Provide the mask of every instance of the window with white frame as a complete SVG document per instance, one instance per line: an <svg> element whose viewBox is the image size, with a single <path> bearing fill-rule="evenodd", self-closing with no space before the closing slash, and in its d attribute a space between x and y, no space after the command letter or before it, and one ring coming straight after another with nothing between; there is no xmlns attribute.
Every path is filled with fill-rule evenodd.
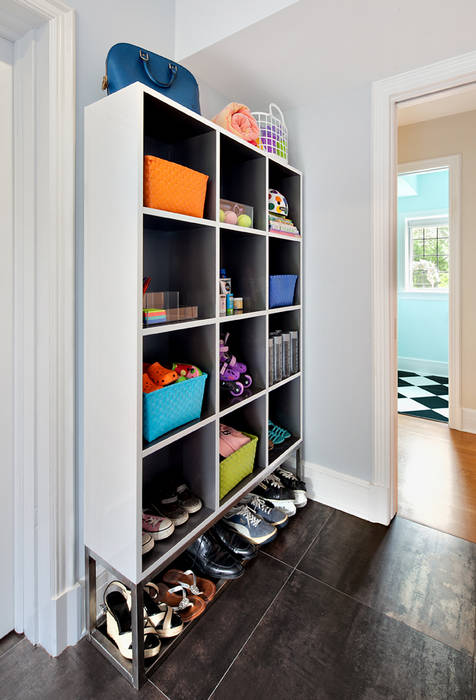
<svg viewBox="0 0 476 700"><path fill-rule="evenodd" d="M406 287L412 291L426 291L431 290L448 291L449 281L449 224L447 216L420 219L407 219L406 224L407 237L406 276Z"/></svg>

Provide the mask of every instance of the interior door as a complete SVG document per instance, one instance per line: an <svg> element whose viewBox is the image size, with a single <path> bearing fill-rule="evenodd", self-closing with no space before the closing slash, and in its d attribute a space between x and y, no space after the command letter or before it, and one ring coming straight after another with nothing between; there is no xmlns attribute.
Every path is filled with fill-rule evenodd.
<svg viewBox="0 0 476 700"><path fill-rule="evenodd" d="M14 519L13 414L14 407L13 398L13 94L12 90L13 58L13 44L0 37L0 251L0 434L0 549L1 563L0 586L0 639L14 628Z"/></svg>

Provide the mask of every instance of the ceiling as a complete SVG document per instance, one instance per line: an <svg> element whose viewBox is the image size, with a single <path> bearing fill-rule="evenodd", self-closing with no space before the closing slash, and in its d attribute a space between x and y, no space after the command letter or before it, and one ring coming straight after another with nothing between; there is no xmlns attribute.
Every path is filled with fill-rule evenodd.
<svg viewBox="0 0 476 700"><path fill-rule="evenodd" d="M462 113L476 110L476 83L465 87L446 91L433 96L411 101L406 104L401 105L398 110L398 125L403 126Z"/></svg>
<svg viewBox="0 0 476 700"><path fill-rule="evenodd" d="M0 37L12 41L16 40L34 27L45 21L43 17L34 11L12 0L0 0Z"/></svg>
<svg viewBox="0 0 476 700"><path fill-rule="evenodd" d="M194 73L227 97L247 103L253 110L263 109L271 99L286 108L319 101L319 92L339 91L347 87L360 89L371 81L392 75L475 49L476 3L472 0L401 0L389 2L373 0L300 0L294 4L196 53L184 62Z"/></svg>

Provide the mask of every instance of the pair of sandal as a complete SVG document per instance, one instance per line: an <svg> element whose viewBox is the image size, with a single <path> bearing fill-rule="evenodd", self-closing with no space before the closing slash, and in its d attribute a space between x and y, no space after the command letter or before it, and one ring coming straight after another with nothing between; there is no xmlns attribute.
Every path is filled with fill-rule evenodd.
<svg viewBox="0 0 476 700"><path fill-rule="evenodd" d="M156 587L154 583L150 582L144 586L143 598L144 602L144 658L151 658L156 656L160 653L161 639L175 637L183 631L183 621L171 606L154 598L151 594ZM106 610L106 627L108 636L113 640L123 657L132 660L132 621L131 612L132 602L131 591L119 581L115 580L109 583L104 592L104 602ZM113 586L116 590L109 591Z"/></svg>
<svg viewBox="0 0 476 700"><path fill-rule="evenodd" d="M281 444L287 439L291 437L291 433L285 429L278 426L270 420L268 422L268 447L270 451L274 446Z"/></svg>
<svg viewBox="0 0 476 700"><path fill-rule="evenodd" d="M153 599L167 604L172 607L174 611L178 612L183 622L189 622L200 616L205 610L207 604L214 598L216 591L216 586L212 581L196 576L192 570L183 571L176 569L170 569L164 574L162 581L156 584L147 584L148 591Z"/></svg>

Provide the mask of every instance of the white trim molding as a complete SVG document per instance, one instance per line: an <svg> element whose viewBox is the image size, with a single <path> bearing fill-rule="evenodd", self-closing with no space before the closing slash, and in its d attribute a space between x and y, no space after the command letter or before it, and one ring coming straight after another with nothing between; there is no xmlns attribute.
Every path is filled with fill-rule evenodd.
<svg viewBox="0 0 476 700"><path fill-rule="evenodd" d="M382 510L382 506L388 497L385 493L384 487L375 485L367 481L306 461L304 465L305 480L307 485L309 497L319 502L368 521L381 523L385 521L386 515L386 509Z"/></svg>
<svg viewBox="0 0 476 700"><path fill-rule="evenodd" d="M74 334L75 298L74 261L75 239L74 223L75 203L75 14L71 8L59 0L13 0L10 20L15 27L15 5L24 22L30 17L29 30L15 42L14 76L15 248L15 306L14 311L15 377L15 571L16 585L15 626L33 642L43 645L50 654L56 655L79 639L83 623L82 599L76 547L74 396L75 339Z"/></svg>
<svg viewBox="0 0 476 700"><path fill-rule="evenodd" d="M462 431L476 434L476 409L462 408L462 425L461 429Z"/></svg>
<svg viewBox="0 0 476 700"><path fill-rule="evenodd" d="M455 58L438 62L412 71L374 82L372 86L372 299L373 375L373 467L372 485L383 487L382 497L388 499L381 509L385 514L384 522L389 523L397 509L397 389L396 374L397 270L396 189L395 185L397 173L397 126L396 111L398 103L468 84L476 81L476 51ZM454 415L453 420L456 427L458 417ZM450 335L454 335L454 329L450 329Z"/></svg>

